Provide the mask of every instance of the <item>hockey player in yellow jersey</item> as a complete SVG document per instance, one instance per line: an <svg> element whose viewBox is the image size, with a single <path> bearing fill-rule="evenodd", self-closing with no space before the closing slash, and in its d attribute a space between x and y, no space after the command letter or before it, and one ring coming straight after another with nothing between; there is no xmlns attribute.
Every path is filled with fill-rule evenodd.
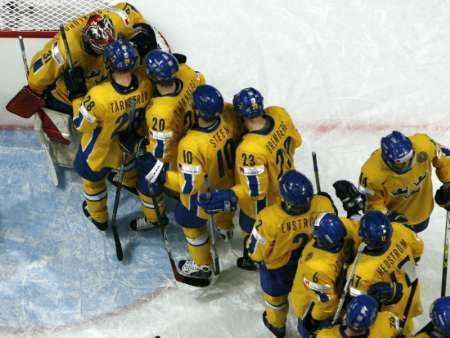
<svg viewBox="0 0 450 338"><path fill-rule="evenodd" d="M147 54L145 61L146 71L148 76L154 85L153 97L146 111L145 116L148 132L148 139L147 152L151 153L158 161L158 165L163 164L166 169L176 170L177 152L178 142L192 126L195 118L191 106L193 90L205 82L203 75L191 69L184 61L180 64L175 56L170 53L160 50L153 50ZM140 230L152 228L157 220L151 193L144 178L149 172L142 172L142 180L138 179L138 191L143 205L144 217L139 217L130 223L130 228ZM162 215L164 212L164 201L161 194L157 196ZM147 166L142 166L144 171Z"/></svg>
<svg viewBox="0 0 450 338"><path fill-rule="evenodd" d="M166 175L166 187L176 191L180 191L180 200L175 207L175 219L182 228L185 235L192 260L181 260L178 265L182 273L190 276L209 279L211 275L212 258L210 252L210 240L206 222L209 216L198 206L197 199L198 193L205 192L211 189L223 189L230 188L234 183L234 152L240 137L240 129L237 117L230 104L225 104L221 94L217 89L209 85L200 85L193 91L193 108L198 122L194 126L181 140L178 145L177 170L169 170ZM215 214L215 222L220 230L225 234L231 234L233 227L232 219L233 212Z"/></svg>
<svg viewBox="0 0 450 338"><path fill-rule="evenodd" d="M335 326L318 331L314 337L319 338L347 338L351 337L380 338L394 338L398 336L400 328L398 318L393 314L387 311L378 312L378 304L374 298L366 295L360 295L355 297L348 303L345 316L343 323Z"/></svg>
<svg viewBox="0 0 450 338"><path fill-rule="evenodd" d="M281 197L281 201L271 205L258 213L253 229L247 243L249 255L252 260L260 263L260 283L264 293L265 307L263 318L265 325L278 337L285 337L285 327L288 310L288 295L291 289L298 261L303 249L310 238L312 225L317 216L325 212L335 212L332 202L328 197L321 195L314 195L312 184L306 176L294 170L287 170L279 180L279 189Z"/></svg>
<svg viewBox="0 0 450 338"><path fill-rule="evenodd" d="M366 245L355 268L355 272L350 284L350 294L354 296L365 292L377 299L380 304L380 311L390 311L401 319L404 335L412 331L412 319L422 313L419 283L416 272L416 263L423 252L423 242L417 237L415 233L400 223L392 222L380 211L369 211L361 218L359 232L360 237ZM348 271L353 270L350 266Z"/></svg>
<svg viewBox="0 0 450 338"><path fill-rule="evenodd" d="M422 329L412 337L417 338L450 338L450 297L442 297L437 299L433 302L431 306L430 311L431 322L429 323Z"/></svg>
<svg viewBox="0 0 450 338"><path fill-rule="evenodd" d="M337 307L340 289L340 284L345 252L344 247L347 230L342 220L332 213L323 213L318 216L313 225L313 240L306 245L301 258L296 272L291 294L291 302L298 319L298 331L301 337L307 337L318 329L324 326L329 325Z"/></svg>
<svg viewBox="0 0 450 338"><path fill-rule="evenodd" d="M416 232L421 232L427 227L433 207L432 166L436 167L436 174L443 184L436 196L438 203L445 207L450 205L450 149L437 143L425 134L417 134L407 137L398 131L394 131L381 139L381 149L376 150L365 163L362 168L360 178L360 185L367 197L367 210L378 210L388 214L391 220L399 221L405 224Z"/></svg>
<svg viewBox="0 0 450 338"><path fill-rule="evenodd" d="M250 270L256 269L254 263L249 259L245 244L246 239L251 231L257 214L267 206L280 202L278 183L279 179L285 171L294 168L294 152L301 145L302 140L289 115L283 108L275 106L264 108L262 95L255 88L245 88L235 95L233 101L234 108L244 120L244 124L248 132L244 134L243 138L236 151L236 163L235 167L236 183L231 190L223 190L213 192L209 201L203 201L201 205L206 211L212 212L226 209L233 204L232 202L238 200L240 209L239 224L245 235L243 257L239 258L237 263L239 267Z"/></svg>
<svg viewBox="0 0 450 338"><path fill-rule="evenodd" d="M130 112L130 101L134 101L136 105L136 114L143 113L145 108L150 101L152 86L149 80L143 72L133 72L133 68L138 60L138 54L132 43L125 40L117 40L106 47L104 55L106 64L111 73L110 80L90 89L86 97L74 100L74 127L82 133L81 142L75 161L74 167L82 179L84 195L83 210L86 216L101 230L106 230L108 217L107 210L107 192L105 178L110 171L119 167L121 163L123 150L120 143L128 144L127 134L122 134L128 128L133 112ZM136 178L136 174L133 169L133 163L130 155L128 170L125 174L124 185L134 187ZM125 135L125 139L120 140L121 135Z"/></svg>

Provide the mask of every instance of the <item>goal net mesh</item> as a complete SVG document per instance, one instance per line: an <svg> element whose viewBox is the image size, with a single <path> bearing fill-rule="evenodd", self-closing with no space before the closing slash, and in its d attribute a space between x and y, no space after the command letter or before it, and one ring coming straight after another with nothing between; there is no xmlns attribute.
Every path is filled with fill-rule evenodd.
<svg viewBox="0 0 450 338"><path fill-rule="evenodd" d="M83 14L86 14L97 9L104 8L111 6L111 1L97 0L0 0L0 32L4 32L18 35L24 32L35 32L38 37L40 32L57 32L59 25L64 24Z"/></svg>

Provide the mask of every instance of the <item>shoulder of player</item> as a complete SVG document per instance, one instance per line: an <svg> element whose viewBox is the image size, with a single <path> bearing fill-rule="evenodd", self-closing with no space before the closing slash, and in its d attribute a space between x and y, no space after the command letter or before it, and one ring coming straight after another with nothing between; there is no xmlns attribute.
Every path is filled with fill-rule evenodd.
<svg viewBox="0 0 450 338"><path fill-rule="evenodd" d="M156 96L151 99L146 109L146 117L151 118L155 117L158 119L165 119L166 124L171 123L175 118L174 110L175 106L173 103L172 97L161 97ZM166 99L168 98L171 100Z"/></svg>
<svg viewBox="0 0 450 338"><path fill-rule="evenodd" d="M262 143L257 141L257 134L250 133L244 134L241 141L237 147L236 152L236 154L250 154L255 156L260 156L264 157L266 156L266 152L264 146L264 145L260 144Z"/></svg>
<svg viewBox="0 0 450 338"><path fill-rule="evenodd" d="M106 81L91 87L87 93L86 97L89 96L91 101L100 102L106 102L110 98L104 94L106 93L104 92L108 92L112 90L112 87L110 81Z"/></svg>
<svg viewBox="0 0 450 338"><path fill-rule="evenodd" d="M286 218L289 218L289 215L285 213L280 204L279 203L275 203L265 208L261 211L259 212L257 217L262 220L264 225L265 224L272 223L272 220L276 220L276 224L280 224L285 221ZM269 220L269 222L264 222L265 220Z"/></svg>
<svg viewBox="0 0 450 338"><path fill-rule="evenodd" d="M386 176L391 172L384 162L381 157L381 151L382 150L378 149L373 152L363 165L361 169L363 176L369 180L372 184L375 183L382 184L386 180Z"/></svg>
<svg viewBox="0 0 450 338"><path fill-rule="evenodd" d="M424 152L428 154L429 155L429 159L432 160L436 151L436 143L427 135L422 133L418 133L411 136L409 138L413 144L415 151L417 155Z"/></svg>
<svg viewBox="0 0 450 338"><path fill-rule="evenodd" d="M323 209L327 207L329 207L331 212L334 210L332 206L332 201L327 197L323 195L315 194L312 199L311 202L311 206L313 209L320 208L318 209Z"/></svg>

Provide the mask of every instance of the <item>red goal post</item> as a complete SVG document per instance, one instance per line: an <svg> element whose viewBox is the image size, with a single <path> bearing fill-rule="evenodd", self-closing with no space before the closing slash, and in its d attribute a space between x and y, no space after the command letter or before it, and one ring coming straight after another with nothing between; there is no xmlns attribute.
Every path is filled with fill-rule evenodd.
<svg viewBox="0 0 450 338"><path fill-rule="evenodd" d="M84 14L86 14L98 9L110 7L113 1L101 0L0 0L0 37L19 37L45 38L52 37L59 29L59 25L64 24Z"/></svg>

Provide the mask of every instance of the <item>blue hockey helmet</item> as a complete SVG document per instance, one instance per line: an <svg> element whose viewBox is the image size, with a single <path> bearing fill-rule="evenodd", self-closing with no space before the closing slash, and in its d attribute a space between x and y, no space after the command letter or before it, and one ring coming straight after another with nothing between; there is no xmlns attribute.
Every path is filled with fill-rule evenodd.
<svg viewBox="0 0 450 338"><path fill-rule="evenodd" d="M450 337L450 296L439 298L432 303L430 311L430 315L432 322L434 326L438 331L444 335L443 337L446 338Z"/></svg>
<svg viewBox="0 0 450 338"><path fill-rule="evenodd" d="M283 209L290 214L302 214L306 212L310 209L311 201L314 193L312 184L306 176L294 170L289 170L282 175L279 182L279 187Z"/></svg>
<svg viewBox="0 0 450 338"><path fill-rule="evenodd" d="M223 111L224 107L224 101L222 96L220 92L214 87L210 85L200 85L194 90L193 95L193 108L198 116L207 121L212 121Z"/></svg>
<svg viewBox="0 0 450 338"><path fill-rule="evenodd" d="M386 215L379 211L369 211L361 218L360 222L359 235L367 246L368 250L375 252L384 252L389 247L392 235L392 226L389 220Z"/></svg>
<svg viewBox="0 0 450 338"><path fill-rule="evenodd" d="M394 131L381 139L381 155L385 163L396 173L401 174L408 172L412 167L415 154L412 143L409 138L404 135L398 131Z"/></svg>
<svg viewBox="0 0 450 338"><path fill-rule="evenodd" d="M264 114L263 97L259 91L253 88L249 87L241 90L234 96L233 101L234 108L242 118L246 119L250 119Z"/></svg>
<svg viewBox="0 0 450 338"><path fill-rule="evenodd" d="M177 73L179 69L179 64L176 58L172 54L159 49L154 49L147 54L145 58L145 65L147 74L150 79L154 82L158 84L164 85L168 85L172 84L175 78L175 73Z"/></svg>
<svg viewBox="0 0 450 338"><path fill-rule="evenodd" d="M365 295L359 295L350 300L346 310L346 323L349 328L355 331L363 331L368 330L375 320L377 316L378 310L378 305L377 301L373 298L369 296Z"/></svg>
<svg viewBox="0 0 450 338"><path fill-rule="evenodd" d="M130 41L119 39L114 41L105 48L104 53L104 58L106 66L110 71L129 71L133 69L138 59L138 53L134 46Z"/></svg>
<svg viewBox="0 0 450 338"><path fill-rule="evenodd" d="M316 240L319 247L327 250L338 249L341 247L347 232L344 225L337 215L329 213L321 213L315 221L313 229L313 236Z"/></svg>

